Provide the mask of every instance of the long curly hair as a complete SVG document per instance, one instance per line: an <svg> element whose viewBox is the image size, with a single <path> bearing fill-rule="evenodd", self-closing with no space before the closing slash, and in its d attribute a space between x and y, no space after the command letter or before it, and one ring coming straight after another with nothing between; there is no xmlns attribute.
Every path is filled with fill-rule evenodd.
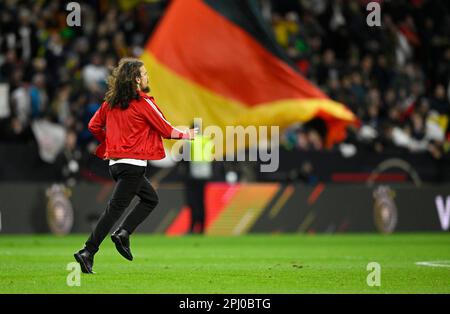
<svg viewBox="0 0 450 314"><path fill-rule="evenodd" d="M114 68L107 80L108 89L105 95L105 101L109 104L111 108L118 107L122 109L125 109L129 107L129 102L134 99L137 100L140 98L137 86L136 78L141 76L140 67L144 65L142 61L132 58L122 58L119 62L118 66Z"/></svg>

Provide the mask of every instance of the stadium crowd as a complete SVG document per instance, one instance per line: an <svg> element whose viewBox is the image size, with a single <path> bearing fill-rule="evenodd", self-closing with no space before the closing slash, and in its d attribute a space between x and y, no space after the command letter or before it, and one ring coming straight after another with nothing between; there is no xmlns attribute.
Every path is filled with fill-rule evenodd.
<svg viewBox="0 0 450 314"><path fill-rule="evenodd" d="M3 101L0 110L0 142L19 143L28 143L35 140L34 127L38 125L36 121L49 121L51 126L60 125L65 131L64 150L60 155L48 161L55 162L61 161L63 172L75 171L80 168L76 166L68 167L70 160L78 162L86 152L92 152L96 144L87 128L88 122L103 100L106 89L106 77L121 57L130 56L139 57L147 39L167 4L163 1L137 4L128 9L129 1L119 1L114 4L110 1L83 1L81 6L82 26L68 26L66 20L69 11L66 10L66 2L54 0L48 1L23 1L9 0L0 2L0 81ZM47 129L56 133L57 129L53 127Z"/></svg>
<svg viewBox="0 0 450 314"><path fill-rule="evenodd" d="M276 38L302 74L315 83L332 98L347 105L361 119L361 128L350 129L346 142L360 149L367 149L377 152L393 151L404 152L428 152L437 160L449 152L450 130L449 126L450 98L450 16L448 0L405 0L382 3L381 26L369 27L366 22L366 0L338 1L317 0L313 1L264 1L270 8L270 21ZM86 127L89 119L101 104L106 87L105 80L109 72L121 57L129 56L139 57L147 40L169 1L151 1L124 8L125 1L119 1L113 6L110 1L82 1L83 27L69 27L66 22L65 2L55 1L25 1L9 0L0 2L0 95L0 142L28 142L33 140L33 122L42 119L59 125L65 130L64 151L59 157L66 160L80 159L84 152L92 152L95 142ZM284 145L289 148L303 150L323 150L324 128L319 122L301 124L288 129L284 137Z"/></svg>
<svg viewBox="0 0 450 314"><path fill-rule="evenodd" d="M400 153L429 152L433 157L438 159L449 153L450 130L449 125L450 103L450 9L449 1L378 1L382 6L380 26L368 26L366 19L368 12L365 5L370 1L318 1L272 2L272 26L278 42L295 62L300 72L314 82L333 99L347 105L360 118L361 128L350 130L347 142L352 143L358 148L378 152L391 151ZM294 126L286 133L285 144L289 147L305 150L323 150L323 128L315 123L311 125Z"/></svg>
<svg viewBox="0 0 450 314"><path fill-rule="evenodd" d="M139 57L148 36L162 12L164 2L144 3L130 10L121 10L121 6L113 6L107 1L88 1L83 3L82 8L83 24L79 27L71 27L66 24L67 13L64 2L56 1L1 1L0 6L0 82L9 84L8 93L11 111L2 121L2 140L18 141L27 139L30 122L38 118L46 118L61 124L68 130L76 133L78 145L83 146L91 138L86 129L86 123L98 107L103 98L106 86L105 80L109 72L121 57L128 56ZM149 9L142 8L149 5Z"/></svg>

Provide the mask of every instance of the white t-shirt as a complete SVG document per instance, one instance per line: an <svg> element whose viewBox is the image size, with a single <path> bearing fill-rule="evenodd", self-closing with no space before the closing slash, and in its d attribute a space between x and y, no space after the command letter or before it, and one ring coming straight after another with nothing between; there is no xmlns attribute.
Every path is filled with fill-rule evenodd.
<svg viewBox="0 0 450 314"><path fill-rule="evenodd" d="M112 160L111 158L109 161L109 166L111 166L117 163L124 163L139 166L147 166L147 160L133 159L128 158L124 158L122 159Z"/></svg>

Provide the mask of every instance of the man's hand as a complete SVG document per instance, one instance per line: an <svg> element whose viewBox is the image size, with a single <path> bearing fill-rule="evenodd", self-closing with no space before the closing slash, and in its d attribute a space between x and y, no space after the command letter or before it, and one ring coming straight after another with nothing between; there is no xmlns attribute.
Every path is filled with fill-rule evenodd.
<svg viewBox="0 0 450 314"><path fill-rule="evenodd" d="M195 136L199 133L199 128L195 127L197 128L189 129L189 139L192 140L196 137Z"/></svg>

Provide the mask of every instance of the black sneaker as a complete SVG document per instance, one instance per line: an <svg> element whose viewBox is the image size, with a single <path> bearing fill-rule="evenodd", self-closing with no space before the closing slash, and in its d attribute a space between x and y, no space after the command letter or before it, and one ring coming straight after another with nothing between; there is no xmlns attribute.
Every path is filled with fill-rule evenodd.
<svg viewBox="0 0 450 314"><path fill-rule="evenodd" d="M130 249L129 234L125 229L120 228L114 232L111 236L112 241L114 242L117 250L122 256L128 260L132 261L133 257Z"/></svg>
<svg viewBox="0 0 450 314"><path fill-rule="evenodd" d="M81 269L83 273L94 274L93 270L92 269L94 261L94 254L90 253L86 248L81 249L81 250L74 254L75 259L80 265Z"/></svg>

